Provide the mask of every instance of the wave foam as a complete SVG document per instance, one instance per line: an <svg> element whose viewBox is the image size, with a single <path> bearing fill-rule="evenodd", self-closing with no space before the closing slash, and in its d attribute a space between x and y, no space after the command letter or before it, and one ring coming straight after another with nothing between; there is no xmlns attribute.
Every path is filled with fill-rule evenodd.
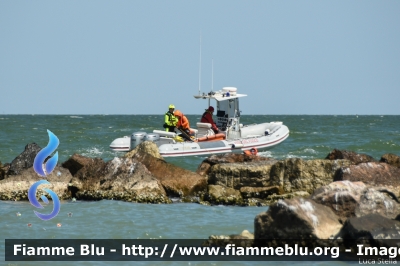
<svg viewBox="0 0 400 266"><path fill-rule="evenodd" d="M104 152L105 151L101 148L94 147L86 149L85 149L81 151L80 152L81 155L89 157L101 156Z"/></svg>

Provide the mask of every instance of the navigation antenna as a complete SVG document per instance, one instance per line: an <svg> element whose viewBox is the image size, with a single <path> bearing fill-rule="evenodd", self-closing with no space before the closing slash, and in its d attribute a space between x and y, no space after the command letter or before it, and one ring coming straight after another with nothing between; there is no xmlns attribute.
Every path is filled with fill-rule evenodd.
<svg viewBox="0 0 400 266"><path fill-rule="evenodd" d="M199 55L200 53L199 58L199 96L201 93L201 33L200 35L200 51Z"/></svg>
<svg viewBox="0 0 400 266"><path fill-rule="evenodd" d="M212 61L212 90L210 91L213 91L213 58Z"/></svg>

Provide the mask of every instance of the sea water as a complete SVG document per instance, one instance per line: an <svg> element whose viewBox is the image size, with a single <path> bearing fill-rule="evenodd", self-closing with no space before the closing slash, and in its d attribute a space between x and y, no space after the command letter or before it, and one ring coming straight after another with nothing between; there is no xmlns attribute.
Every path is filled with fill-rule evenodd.
<svg viewBox="0 0 400 266"><path fill-rule="evenodd" d="M97 202L71 201L62 201L59 215L50 221L42 221L32 212L36 209L27 202L12 202L0 201L0 265L76 265L244 265L308 265L308 262L195 262L101 262L4 262L4 239L75 239L139 239L157 238L164 239L205 239L212 235L240 234L244 229L254 233L254 219L257 214L267 211L269 207L205 206L199 204L179 203L154 205L102 200ZM53 132L61 141L57 149L60 163L66 160L75 153L90 157L99 157L107 161L124 153L110 151L109 144L115 139L139 131L150 132L155 129L160 129L163 123L163 115L4 115L0 117L0 162L9 163L24 150L26 144L34 142L44 148L48 142L47 129ZM282 143L270 150L262 152L259 155L280 159L291 158L314 159L325 158L332 149L342 149L368 154L379 160L384 153L400 154L400 116L355 116L261 115L253 116L242 116L241 123L248 124L276 121L281 121L290 128L290 137ZM194 172L205 156L168 158L167 161ZM199 121L200 116L188 115L192 126ZM319 261L311 263L319 265L337 265L338 263Z"/></svg>

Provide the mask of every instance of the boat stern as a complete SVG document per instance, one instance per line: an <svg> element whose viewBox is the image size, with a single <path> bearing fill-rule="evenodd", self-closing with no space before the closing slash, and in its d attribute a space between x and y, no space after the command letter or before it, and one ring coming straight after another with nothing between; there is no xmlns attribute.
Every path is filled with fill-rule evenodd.
<svg viewBox="0 0 400 266"><path fill-rule="evenodd" d="M110 145L110 149L114 151L121 151L125 152L130 151L131 139L129 136L123 136L125 137L115 139Z"/></svg>

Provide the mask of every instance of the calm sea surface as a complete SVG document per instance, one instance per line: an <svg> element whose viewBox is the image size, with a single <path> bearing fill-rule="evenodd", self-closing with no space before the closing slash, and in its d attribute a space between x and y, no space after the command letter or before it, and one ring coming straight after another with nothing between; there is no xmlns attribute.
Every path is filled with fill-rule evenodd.
<svg viewBox="0 0 400 266"><path fill-rule="evenodd" d="M41 221L33 213L34 207L27 202L8 202L0 201L0 239L15 238L123 238L127 239L146 238L185 239L191 238L204 239L213 234L236 234L246 229L253 232L254 217L259 213L267 210L267 207L250 207L204 206L197 204L176 203L168 205L137 204L114 201L86 202L62 202L59 216L49 221ZM106 161L123 154L113 152L107 147L115 139L139 131L150 131L161 128L163 121L163 115L0 115L0 160L3 164L11 161L24 150L26 144L34 142L44 148L48 142L47 128L59 137L60 144L57 150L59 154L59 162L63 162L75 153L91 157L100 157ZM289 127L290 135L288 139L271 150L260 153L260 155L280 159L297 157L305 159L325 158L328 153L335 148L349 150L370 155L377 159L386 153L400 154L400 116L355 116L261 115L242 116L241 123L248 124L275 121L281 121ZM152 261L151 265L275 265L279 262L177 262L169 263ZM204 158L200 157L169 158L168 161L184 168L194 171ZM36 262L29 265L77 264L82 265L112 265L117 263L109 262L100 263L94 262L64 263L58 262ZM4 263L4 240L0 244L0 265L27 265L20 262ZM200 116L187 115L192 125L199 121ZM280 262L280 266L293 264L308 265L308 262ZM338 265L326 262L312 262L318 265ZM118 265L130 265L134 263L118 263ZM62 223L62 227L57 227L56 223ZM146 262L134 264L150 265ZM17 211L22 216L16 216ZM71 218L67 213L73 213ZM27 227L28 222L33 227Z"/></svg>

